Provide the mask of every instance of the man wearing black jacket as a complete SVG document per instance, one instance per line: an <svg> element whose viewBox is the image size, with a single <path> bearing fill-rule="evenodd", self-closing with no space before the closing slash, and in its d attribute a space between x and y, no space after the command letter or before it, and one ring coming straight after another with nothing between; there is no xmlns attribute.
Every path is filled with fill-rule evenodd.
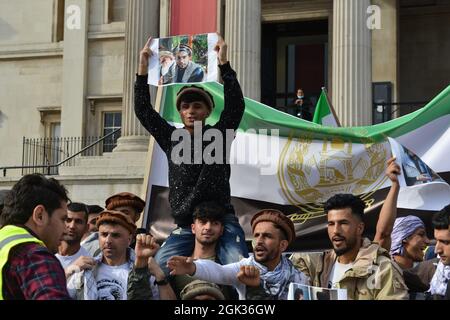
<svg viewBox="0 0 450 320"><path fill-rule="evenodd" d="M210 115L214 107L214 101L212 96L209 92L198 86L185 86L177 93L176 106L184 125L183 129L177 129L165 121L151 106L147 80L148 58L153 54L149 48L150 39L140 53L140 63L135 88L135 113L142 124L153 136L168 158L169 174L169 200L172 210L172 215L178 228L174 230L159 250L156 259L167 276L169 273L165 264L169 257L176 255L190 255L194 247L194 237L191 231L192 216L194 207L198 204L205 201L214 201L225 208L227 214L223 217L224 225L224 231L217 249L217 254L220 260L225 264L238 261L243 257L247 257L248 253L245 241L245 235L235 215L231 200L229 179L231 170L225 151L226 145L233 141L227 141L226 129L237 130L243 114L245 106L244 99L235 71L231 67L227 59L227 46L221 37L216 46L218 56L219 66L224 84L224 109L218 122L213 126L205 125L206 118ZM202 134L211 129L215 129L221 132L224 143L222 161L207 164L202 156L201 162L193 161L198 157L199 151L203 155L207 143L203 142L201 150L196 150L193 138L187 143L190 150L191 162L181 162L173 156L174 150L178 150L180 142L186 144L184 139L172 139L177 130L186 130L189 135L195 138L194 131L195 123Z"/></svg>

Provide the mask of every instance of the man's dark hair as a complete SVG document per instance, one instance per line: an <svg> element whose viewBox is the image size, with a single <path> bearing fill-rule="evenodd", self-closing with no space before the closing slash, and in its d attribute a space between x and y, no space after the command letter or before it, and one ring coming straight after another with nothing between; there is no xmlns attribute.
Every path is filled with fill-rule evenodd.
<svg viewBox="0 0 450 320"><path fill-rule="evenodd" d="M88 209L88 213L91 214L96 213L94 214L101 213L105 209L98 205L87 205Z"/></svg>
<svg viewBox="0 0 450 320"><path fill-rule="evenodd" d="M450 224L450 204L449 204L441 210L433 215L432 220L433 228L439 230L448 229Z"/></svg>
<svg viewBox="0 0 450 320"><path fill-rule="evenodd" d="M86 224L88 220L89 209L88 206L83 203L73 202L68 205L68 210L74 212L83 212L85 213L84 217L85 217Z"/></svg>
<svg viewBox="0 0 450 320"><path fill-rule="evenodd" d="M356 216L361 220L363 219L364 215L365 203L358 197L351 194L336 194L330 198L325 202L324 207L325 214L328 214L329 210L351 208L352 214Z"/></svg>
<svg viewBox="0 0 450 320"><path fill-rule="evenodd" d="M197 219L204 221L217 221L223 224L223 218L226 213L226 211L224 207L213 201L209 201L207 202L203 202L198 205L194 208L193 218L194 222Z"/></svg>
<svg viewBox="0 0 450 320"><path fill-rule="evenodd" d="M69 202L70 201L67 195L67 189L56 180L52 178L47 178L40 174L29 174L21 178L13 187L11 191L7 196L5 200L5 205L0 220L0 225L25 224L32 215L34 208L39 205L43 205L50 216L57 209L61 207L61 201Z"/></svg>

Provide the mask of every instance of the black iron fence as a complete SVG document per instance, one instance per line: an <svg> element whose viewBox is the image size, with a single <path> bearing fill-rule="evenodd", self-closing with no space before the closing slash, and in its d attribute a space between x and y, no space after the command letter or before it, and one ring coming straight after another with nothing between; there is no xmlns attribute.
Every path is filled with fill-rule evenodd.
<svg viewBox="0 0 450 320"><path fill-rule="evenodd" d="M22 175L33 173L40 173L48 175L57 175L60 166L74 166L77 158L81 156L89 157L90 156L100 156L105 152L111 151L117 140L120 135L120 128L102 137L68 137L46 138L23 138L22 166L16 166L0 167L3 172L3 176L6 176L7 170L22 170Z"/></svg>
<svg viewBox="0 0 450 320"><path fill-rule="evenodd" d="M55 164L78 152L87 146L100 139L102 137L67 137L45 138L27 138L23 137L23 146L22 165L25 166L48 165ZM81 153L80 156L100 156L103 152L103 143L99 143ZM43 168L36 170L28 168L22 169L22 175L37 172L48 174L47 169ZM75 164L76 158L74 158L61 165L66 166L72 166ZM56 175L58 174L58 167L53 167L49 174Z"/></svg>
<svg viewBox="0 0 450 320"><path fill-rule="evenodd" d="M425 106L429 102L425 101L417 101L415 102L395 102L391 103L381 102L373 102L373 124L382 123L391 120L396 113L399 113L399 117L413 112Z"/></svg>

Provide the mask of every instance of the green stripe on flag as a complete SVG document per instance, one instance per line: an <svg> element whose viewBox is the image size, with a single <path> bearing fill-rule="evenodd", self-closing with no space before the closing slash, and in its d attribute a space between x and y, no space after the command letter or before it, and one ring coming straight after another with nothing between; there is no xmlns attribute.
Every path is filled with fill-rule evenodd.
<svg viewBox="0 0 450 320"><path fill-rule="evenodd" d="M258 130L261 129L279 129L280 136L287 137L292 136L301 137L305 137L313 139L330 139L330 137L338 137L345 140L359 143L378 142L385 140L387 136L396 137L403 135L439 118L450 114L450 85L424 107L412 113L384 123L371 126L359 127L326 127L300 119L253 100L245 98L246 107L244 116L240 124L239 130L246 131L250 129ZM165 95L163 110L163 116L167 121L177 123L182 123L175 105L177 92L185 85L176 84L164 87ZM216 107L207 121L208 124L214 124L218 121L224 105L223 90L223 86L215 82L210 83L198 84L213 95Z"/></svg>

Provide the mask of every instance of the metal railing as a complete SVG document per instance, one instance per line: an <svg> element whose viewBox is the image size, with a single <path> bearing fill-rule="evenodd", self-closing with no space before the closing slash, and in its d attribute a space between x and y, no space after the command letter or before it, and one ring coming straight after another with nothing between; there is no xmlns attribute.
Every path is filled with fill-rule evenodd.
<svg viewBox="0 0 450 320"><path fill-rule="evenodd" d="M401 113L401 115L405 115L413 112L419 109L424 106L429 102L425 101L416 101L414 102L394 102L390 103L382 102L373 102L373 113L374 123L380 123L385 122L391 120L394 115Z"/></svg>
<svg viewBox="0 0 450 320"><path fill-rule="evenodd" d="M23 139L23 143L22 166L12 166L0 167L4 177L6 176L7 170L22 170L22 175L33 173L42 173L48 175L57 175L60 166L75 166L76 156L101 156L104 151L104 147L113 144L117 135L121 130L120 128L102 137L87 137L53 138Z"/></svg>

